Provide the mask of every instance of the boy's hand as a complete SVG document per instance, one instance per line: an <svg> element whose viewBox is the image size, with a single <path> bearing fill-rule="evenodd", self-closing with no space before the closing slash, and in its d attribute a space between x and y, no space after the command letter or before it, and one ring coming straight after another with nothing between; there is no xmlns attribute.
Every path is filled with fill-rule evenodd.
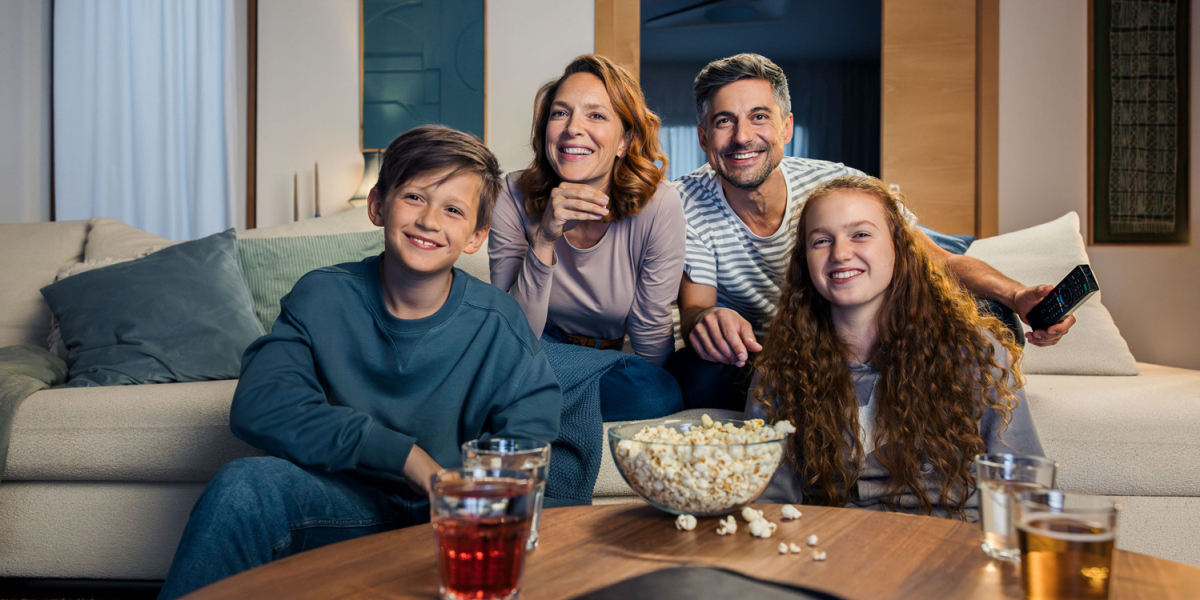
<svg viewBox="0 0 1200 600"><path fill-rule="evenodd" d="M546 209L543 213L539 233L540 241L552 245L565 231L573 228L580 221L599 221L609 213L607 207L609 197L590 185L564 182L551 191L549 202Z"/></svg>
<svg viewBox="0 0 1200 600"><path fill-rule="evenodd" d="M408 485L416 492L427 497L431 495L432 476L439 472L442 468L434 459L418 446L414 445L409 454L403 470L403 474Z"/></svg>

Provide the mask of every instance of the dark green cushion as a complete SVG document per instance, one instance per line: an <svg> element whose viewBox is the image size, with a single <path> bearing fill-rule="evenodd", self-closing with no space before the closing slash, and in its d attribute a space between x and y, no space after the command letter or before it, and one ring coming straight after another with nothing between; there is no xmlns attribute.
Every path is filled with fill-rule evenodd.
<svg viewBox="0 0 1200 600"><path fill-rule="evenodd" d="M356 262L368 257L379 255L384 247L383 229L373 231L332 235L240 239L238 243L242 271L251 294L255 313L265 331L270 331L280 312L280 301L303 275L313 270L346 262Z"/></svg>
<svg viewBox="0 0 1200 600"><path fill-rule="evenodd" d="M69 378L67 387L99 386L229 379L239 377L241 356L247 346L264 333L253 311L250 295L239 268L236 236L232 229L219 234L170 246L146 257L78 274L40 289L59 323L68 354Z"/></svg>

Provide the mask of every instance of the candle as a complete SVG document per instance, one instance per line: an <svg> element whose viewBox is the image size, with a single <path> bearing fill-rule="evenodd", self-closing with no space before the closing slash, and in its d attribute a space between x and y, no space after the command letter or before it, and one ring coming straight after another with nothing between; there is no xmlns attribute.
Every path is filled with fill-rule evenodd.
<svg viewBox="0 0 1200 600"><path fill-rule="evenodd" d="M298 172L294 172L293 191L293 213L294 221L299 221L299 204L298 181Z"/></svg>
<svg viewBox="0 0 1200 600"><path fill-rule="evenodd" d="M314 198L315 196L314 205L315 206L314 217L321 217L320 208L319 174L319 166L317 162L314 162Z"/></svg>

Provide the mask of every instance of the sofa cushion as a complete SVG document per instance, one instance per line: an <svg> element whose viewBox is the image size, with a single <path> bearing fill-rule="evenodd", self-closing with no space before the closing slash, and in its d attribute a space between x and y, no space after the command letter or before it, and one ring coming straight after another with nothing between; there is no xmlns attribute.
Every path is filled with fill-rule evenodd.
<svg viewBox="0 0 1200 600"><path fill-rule="evenodd" d="M250 291L256 315L265 331L270 332L280 312L280 299L291 291L296 282L309 271L336 264L358 261L381 253L383 249L383 231L378 229L374 231L333 235L268 238L243 238L238 240L239 258L242 272Z"/></svg>
<svg viewBox="0 0 1200 600"><path fill-rule="evenodd" d="M1106 377L1047 375L1030 375L1025 389L1031 411L1046 455L1059 463L1058 485L1063 489L1110 495L1152 496L1200 496L1200 389L1200 371L1139 363L1140 374L1136 376Z"/></svg>
<svg viewBox="0 0 1200 600"><path fill-rule="evenodd" d="M192 508L205 486L199 483L47 482L6 482L0 488L0 531L4 532L4 552L0 552L0 578L94 579L162 581L166 575ZM4 594L8 598L41 597L129 598L143 596L64 592L60 589L56 596ZM96 584L84 584L94 591Z"/></svg>
<svg viewBox="0 0 1200 600"><path fill-rule="evenodd" d="M84 255L84 262L96 262L106 260L125 260L142 257L171 245L175 242L141 230L112 218L94 217L90 221Z"/></svg>
<svg viewBox="0 0 1200 600"><path fill-rule="evenodd" d="M1079 228L1078 214L1071 212L1054 221L1003 235L978 240L971 244L966 254L984 261L1006 275L1026 285L1048 284L1056 286L1076 265L1089 263ZM1031 374L1117 375L1137 375L1137 364L1108 311L1101 302L1102 292L1082 304L1075 313L1078 322L1055 346L1046 348L1027 347L1022 364L1023 372ZM1102 289L1105 285L1104 272L1096 272L1096 277ZM1024 330L1029 332L1029 327L1023 324Z"/></svg>
<svg viewBox="0 0 1200 600"><path fill-rule="evenodd" d="M93 218L88 222L89 228L84 260L93 261L109 258L134 258L142 256L174 244L171 240L154 235L113 219L103 218ZM381 230L371 223L364 207L332 214L322 218L308 219L274 227L247 230L237 233L238 239L254 239L356 233Z"/></svg>
<svg viewBox="0 0 1200 600"><path fill-rule="evenodd" d="M236 380L93 388L58 388L37 392L26 399L14 417L8 459L2 480L54 481L201 482L209 480L223 464L240 457L263 455L260 451L235 438L229 427L229 412Z"/></svg>
<svg viewBox="0 0 1200 600"><path fill-rule="evenodd" d="M50 328L51 313L38 290L52 283L59 268L82 260L87 230L87 221L63 221L65 222L0 224L0 273L4 274L0 289L0 346L27 344L45 347Z"/></svg>
<svg viewBox="0 0 1200 600"><path fill-rule="evenodd" d="M78 274L43 288L42 292L58 320L69 355L70 378L66 386L93 385L113 385L237 378L243 350L264 331L254 315L250 297L237 262L236 239L231 231L168 247L147 257Z"/></svg>
<svg viewBox="0 0 1200 600"><path fill-rule="evenodd" d="M246 230L239 233L239 238L248 239L338 234L371 231L381 229L370 222L365 206L335 213L318 218L306 219L278 226Z"/></svg>

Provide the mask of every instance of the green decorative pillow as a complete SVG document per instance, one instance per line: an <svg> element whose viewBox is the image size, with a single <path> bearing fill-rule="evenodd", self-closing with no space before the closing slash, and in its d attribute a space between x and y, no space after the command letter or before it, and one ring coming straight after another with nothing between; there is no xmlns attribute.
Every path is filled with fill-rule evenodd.
<svg viewBox="0 0 1200 600"><path fill-rule="evenodd" d="M280 301L303 275L313 270L342 263L359 261L383 252L384 244L383 229L373 231L332 235L267 238L243 238L238 241L241 268L251 295L255 314L265 331L270 331L280 312Z"/></svg>
<svg viewBox="0 0 1200 600"><path fill-rule="evenodd" d="M241 355L250 343L263 334L239 268L236 236L233 230L168 247L146 257L80 273L40 289L58 322L68 354L69 378L66 387L74 387L232 379L239 376Z"/></svg>

